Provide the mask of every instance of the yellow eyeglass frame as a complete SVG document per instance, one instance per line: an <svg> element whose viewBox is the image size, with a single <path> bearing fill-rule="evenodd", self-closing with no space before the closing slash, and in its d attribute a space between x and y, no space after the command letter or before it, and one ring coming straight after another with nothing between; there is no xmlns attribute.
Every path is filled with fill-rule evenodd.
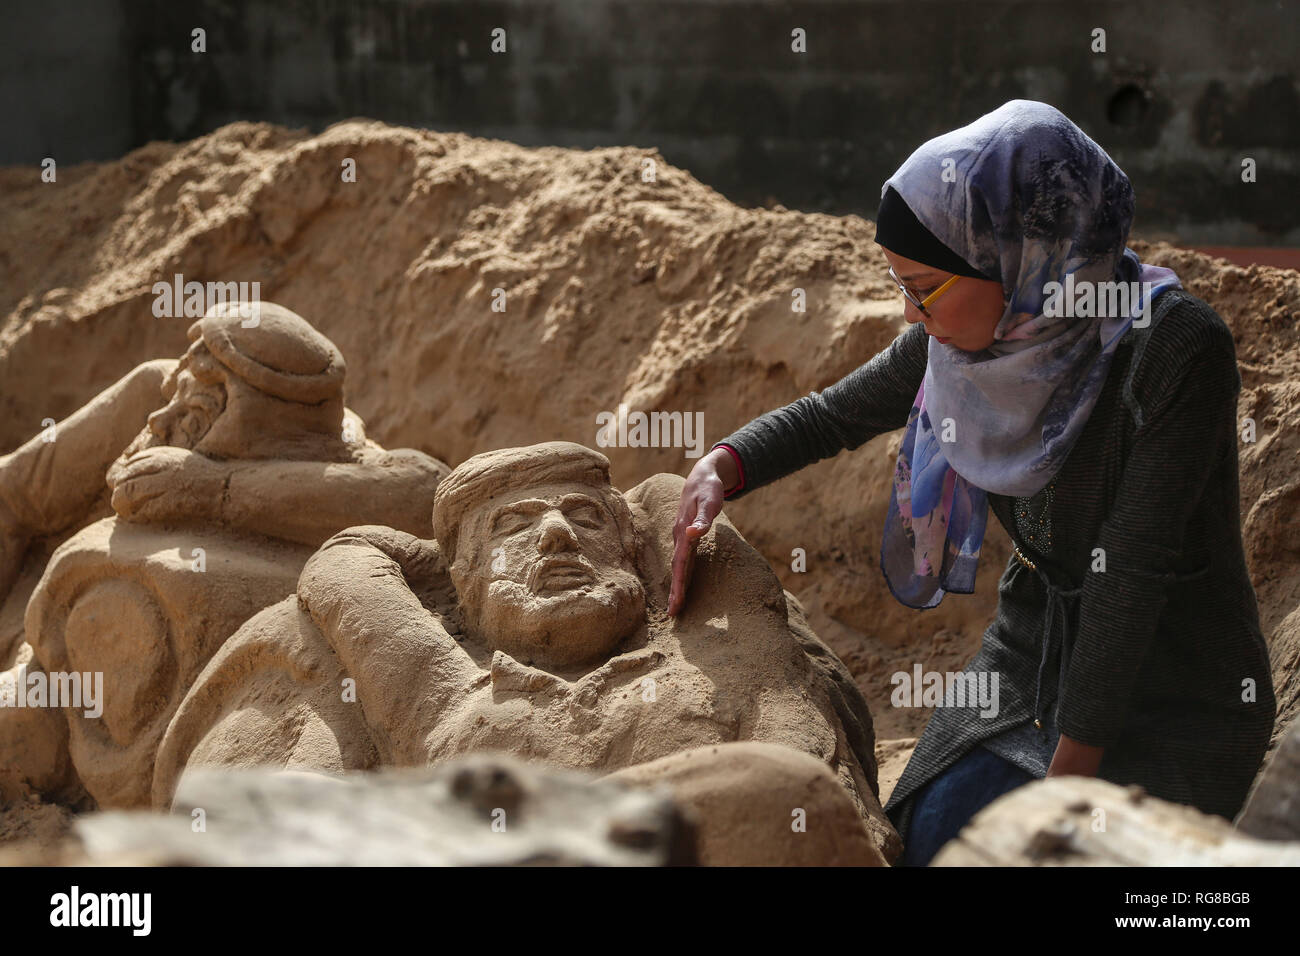
<svg viewBox="0 0 1300 956"><path fill-rule="evenodd" d="M902 281L891 266L889 270L889 275L899 287L906 299L914 305L926 318L932 318L926 307L931 304L953 285L961 276L956 273L923 300L918 300Z"/></svg>

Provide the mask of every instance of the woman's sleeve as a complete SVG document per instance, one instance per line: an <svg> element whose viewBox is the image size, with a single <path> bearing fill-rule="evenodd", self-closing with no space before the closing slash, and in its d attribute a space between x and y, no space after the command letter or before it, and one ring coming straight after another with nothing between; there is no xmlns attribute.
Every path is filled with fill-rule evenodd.
<svg viewBox="0 0 1300 956"><path fill-rule="evenodd" d="M1203 504L1206 488L1234 449L1240 380L1231 333L1216 316L1217 328L1195 318L1180 329L1173 326L1182 316L1173 310L1153 332L1147 350L1151 368L1144 370L1141 388L1135 376L1133 391L1145 415L1135 433L1112 510L1102 525L1096 546L1104 550L1105 571L1093 571L1093 560L1084 576L1077 631L1058 714L1060 732L1085 745L1107 747L1117 740L1146 655L1167 602L1166 584L1177 576L1197 570L1188 566L1183 547L1189 520ZM1158 331L1163 333L1164 348L1156 349Z"/></svg>
<svg viewBox="0 0 1300 956"><path fill-rule="evenodd" d="M783 407L765 413L714 445L730 447L738 461L742 481L726 497L731 501L844 449L855 449L872 438L905 425L927 366L928 344L924 326L918 323L903 331L883 352L820 393L815 391Z"/></svg>

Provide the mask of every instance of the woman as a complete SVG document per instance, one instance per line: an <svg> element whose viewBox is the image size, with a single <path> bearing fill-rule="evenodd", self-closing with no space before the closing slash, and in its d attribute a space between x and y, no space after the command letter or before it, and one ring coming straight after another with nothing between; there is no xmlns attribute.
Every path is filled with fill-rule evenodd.
<svg viewBox="0 0 1300 956"><path fill-rule="evenodd" d="M800 468L905 426L881 548L881 569L894 597L911 608L934 608L946 592L971 593L990 506L1016 545L998 585L998 610L966 672L999 676L996 715L975 707L936 707L885 809L906 843L903 865L925 865L977 810L1001 794L1037 777L1076 774L1141 785L1151 794L1231 818L1240 807L1267 748L1276 711L1270 669L1240 534L1236 414L1240 381L1231 331L1207 304L1183 291L1171 270L1143 265L1126 244L1135 201L1128 179L1108 155L1060 112L1045 104L1015 99L971 124L923 144L884 185L876 235L903 294L908 327L887 349L831 387L761 416L714 446L685 482L676 527L670 614L683 607L694 541L706 532L722 505Z"/></svg>

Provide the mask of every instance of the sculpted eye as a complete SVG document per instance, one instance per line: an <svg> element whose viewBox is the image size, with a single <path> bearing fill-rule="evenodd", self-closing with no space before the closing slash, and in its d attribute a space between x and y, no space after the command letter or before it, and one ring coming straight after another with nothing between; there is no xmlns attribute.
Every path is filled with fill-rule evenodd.
<svg viewBox="0 0 1300 956"><path fill-rule="evenodd" d="M604 526L604 517L597 505L586 503L582 503L573 506L566 510L567 517L575 523L588 528L598 528Z"/></svg>
<svg viewBox="0 0 1300 956"><path fill-rule="evenodd" d="M512 534L522 530L531 524L531 519L528 515L514 511L509 511L496 516L493 522L492 529L492 534Z"/></svg>

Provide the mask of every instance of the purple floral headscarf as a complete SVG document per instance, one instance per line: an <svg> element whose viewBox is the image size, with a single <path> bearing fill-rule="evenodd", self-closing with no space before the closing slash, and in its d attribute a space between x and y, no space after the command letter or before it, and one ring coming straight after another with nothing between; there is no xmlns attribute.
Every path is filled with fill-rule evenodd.
<svg viewBox="0 0 1300 956"><path fill-rule="evenodd" d="M930 140L915 151L881 189L893 186L922 224L956 254L987 275L1000 276L1007 305L988 349L970 353L930 339L926 373L913 405L896 466L881 552L882 569L894 597L911 608L936 607L946 592L971 593L987 521L989 493L1029 497L1041 490L1061 467L1085 425L1104 384L1119 339L1136 321L1148 322L1151 303L1160 292L1181 285L1172 270L1142 264L1126 246L1135 200L1128 178L1101 147L1054 107L1034 101L1013 100L969 125ZM1071 316L1068 297L1048 283L1077 288L1108 282L1138 283L1125 308L1095 309L1086 317Z"/></svg>

